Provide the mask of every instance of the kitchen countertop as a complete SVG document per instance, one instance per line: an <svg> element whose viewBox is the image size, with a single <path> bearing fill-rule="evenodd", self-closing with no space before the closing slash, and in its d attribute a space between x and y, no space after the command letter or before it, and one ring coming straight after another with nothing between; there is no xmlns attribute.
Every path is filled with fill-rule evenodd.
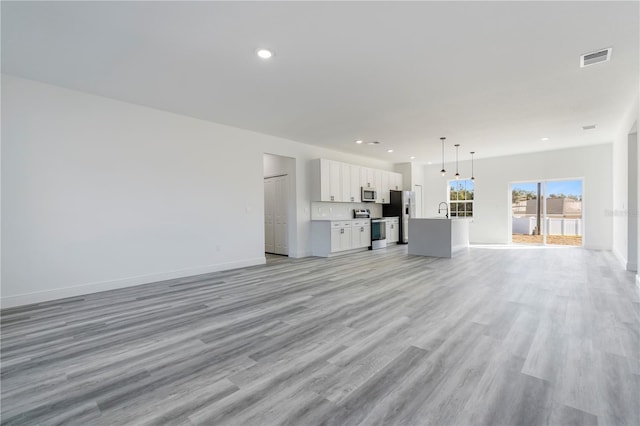
<svg viewBox="0 0 640 426"><path fill-rule="evenodd" d="M334 222L339 221L344 221L363 220L369 220L372 218L341 218L322 218L320 219L313 219L310 221L315 222L321 222L330 221Z"/></svg>

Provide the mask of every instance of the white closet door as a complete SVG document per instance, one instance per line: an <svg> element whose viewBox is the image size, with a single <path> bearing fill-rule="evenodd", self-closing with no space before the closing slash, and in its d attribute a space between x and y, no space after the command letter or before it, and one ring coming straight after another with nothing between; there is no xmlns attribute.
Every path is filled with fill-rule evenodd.
<svg viewBox="0 0 640 426"><path fill-rule="evenodd" d="M275 238L274 234L275 228L275 213L274 209L275 205L275 183L272 177L268 179L264 179L264 201L265 209L264 213L265 239L265 252L271 253L275 253Z"/></svg>
<svg viewBox="0 0 640 426"><path fill-rule="evenodd" d="M288 255L288 220L287 216L288 200L288 176L274 177L275 193L275 204L274 208L275 216L275 229L274 233L275 245L275 254Z"/></svg>
<svg viewBox="0 0 640 426"><path fill-rule="evenodd" d="M265 211L265 252L277 254L288 255L288 218L287 214L289 202L288 197L288 175L264 179L265 191L264 195Z"/></svg>

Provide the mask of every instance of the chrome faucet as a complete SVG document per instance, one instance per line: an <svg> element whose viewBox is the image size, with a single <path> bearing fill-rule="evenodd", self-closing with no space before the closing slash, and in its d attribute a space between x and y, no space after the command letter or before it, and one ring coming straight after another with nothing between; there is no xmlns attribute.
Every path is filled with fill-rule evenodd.
<svg viewBox="0 0 640 426"><path fill-rule="evenodd" d="M441 207L444 203L444 209L446 213L445 216L447 219L449 218L448 205L446 202L440 202L438 208L438 214L440 214L442 209L441 208Z"/></svg>

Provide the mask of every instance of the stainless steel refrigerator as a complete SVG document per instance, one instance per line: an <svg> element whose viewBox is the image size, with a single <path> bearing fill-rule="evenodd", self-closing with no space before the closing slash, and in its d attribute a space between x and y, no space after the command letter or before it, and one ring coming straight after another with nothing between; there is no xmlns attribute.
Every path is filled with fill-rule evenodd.
<svg viewBox="0 0 640 426"><path fill-rule="evenodd" d="M402 191L390 190L390 204L383 204L383 217L399 217L399 244L408 244L408 225L410 217L415 217L415 194L411 191Z"/></svg>

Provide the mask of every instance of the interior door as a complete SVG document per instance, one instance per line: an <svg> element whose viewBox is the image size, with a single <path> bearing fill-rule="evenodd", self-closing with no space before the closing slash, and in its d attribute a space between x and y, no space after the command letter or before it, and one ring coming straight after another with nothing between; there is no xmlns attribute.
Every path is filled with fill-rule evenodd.
<svg viewBox="0 0 640 426"><path fill-rule="evenodd" d="M275 253L275 183L273 178L264 179L264 205L265 209L264 213L265 245L265 252L270 253Z"/></svg>
<svg viewBox="0 0 640 426"><path fill-rule="evenodd" d="M265 192L265 197L264 201L265 205L265 252L284 255L288 255L288 175L264 178Z"/></svg>

